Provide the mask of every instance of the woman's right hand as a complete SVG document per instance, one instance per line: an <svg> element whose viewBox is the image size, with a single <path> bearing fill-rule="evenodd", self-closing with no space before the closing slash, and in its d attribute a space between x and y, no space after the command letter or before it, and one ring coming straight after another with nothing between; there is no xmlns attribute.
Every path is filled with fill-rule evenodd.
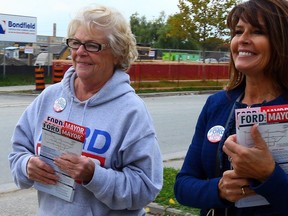
<svg viewBox="0 0 288 216"><path fill-rule="evenodd" d="M244 197L249 196L256 194L249 186L249 182L248 179L241 178L236 174L234 170L228 170L223 173L223 176L220 180L218 184L219 194L222 199L225 199L231 202L235 202Z"/></svg>
<svg viewBox="0 0 288 216"><path fill-rule="evenodd" d="M28 161L27 166L27 170L28 178L31 180L45 184L50 184L55 185L57 182L59 178L56 174L53 168L36 156L32 156Z"/></svg>

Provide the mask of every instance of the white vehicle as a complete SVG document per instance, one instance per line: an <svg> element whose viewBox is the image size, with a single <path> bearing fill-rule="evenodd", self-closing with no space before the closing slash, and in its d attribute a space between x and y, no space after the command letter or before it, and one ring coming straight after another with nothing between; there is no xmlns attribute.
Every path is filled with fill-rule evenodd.
<svg viewBox="0 0 288 216"><path fill-rule="evenodd" d="M34 66L50 66L52 65L53 55L52 53L43 53L45 52L41 53L38 55L34 64Z"/></svg>
<svg viewBox="0 0 288 216"><path fill-rule="evenodd" d="M214 58L207 58L203 61L202 57L201 59L197 60L197 62L201 62L204 63L202 62L207 63L218 63L218 61Z"/></svg>
<svg viewBox="0 0 288 216"><path fill-rule="evenodd" d="M205 61L205 63L218 63L218 61L214 58L206 58Z"/></svg>

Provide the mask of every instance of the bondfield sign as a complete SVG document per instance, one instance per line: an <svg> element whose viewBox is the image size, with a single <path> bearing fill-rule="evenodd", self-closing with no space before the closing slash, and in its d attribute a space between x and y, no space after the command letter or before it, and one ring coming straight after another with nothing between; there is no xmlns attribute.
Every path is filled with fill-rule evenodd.
<svg viewBox="0 0 288 216"><path fill-rule="evenodd" d="M37 34L37 19L36 17L24 16L14 15L4 14L0 14L0 41L22 42L26 42L31 43L36 42Z"/></svg>

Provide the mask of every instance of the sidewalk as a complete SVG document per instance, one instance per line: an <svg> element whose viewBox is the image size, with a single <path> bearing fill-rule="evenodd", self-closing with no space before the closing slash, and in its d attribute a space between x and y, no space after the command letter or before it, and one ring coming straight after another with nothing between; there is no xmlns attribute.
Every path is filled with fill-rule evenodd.
<svg viewBox="0 0 288 216"><path fill-rule="evenodd" d="M25 91L34 90L36 89L35 85L25 85L21 86L0 86L0 92L12 92Z"/></svg>

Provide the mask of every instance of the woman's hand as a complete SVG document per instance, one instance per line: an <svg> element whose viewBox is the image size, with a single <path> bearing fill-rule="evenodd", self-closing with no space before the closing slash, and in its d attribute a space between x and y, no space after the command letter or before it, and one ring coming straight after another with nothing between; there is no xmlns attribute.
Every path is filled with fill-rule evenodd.
<svg viewBox="0 0 288 216"><path fill-rule="evenodd" d="M95 165L93 161L87 157L83 156L79 156L74 154L64 154L54 160L55 165L56 165L63 171L74 179L74 180L87 183L88 182L90 182L94 174Z"/></svg>
<svg viewBox="0 0 288 216"><path fill-rule="evenodd" d="M271 153L269 150L267 145L261 136L260 132L258 130L258 125L253 125L251 129L251 135L254 142L254 146L250 148L238 144L236 140L236 135L229 136L225 142L223 147L223 151L227 154L230 159L233 169L238 176L242 178L255 179L261 182L265 181L272 173L275 167L275 162Z"/></svg>
<svg viewBox="0 0 288 216"><path fill-rule="evenodd" d="M45 184L50 184L55 185L57 182L59 178L55 173L54 169L46 163L36 156L32 156L28 161L27 166L27 170L28 178L31 180Z"/></svg>
<svg viewBox="0 0 288 216"><path fill-rule="evenodd" d="M249 180L244 178L240 178L235 172L234 170L228 170L223 173L223 177L220 180L218 184L219 194L222 199L225 199L231 202L235 202L244 197L254 195L255 193L249 186Z"/></svg>

